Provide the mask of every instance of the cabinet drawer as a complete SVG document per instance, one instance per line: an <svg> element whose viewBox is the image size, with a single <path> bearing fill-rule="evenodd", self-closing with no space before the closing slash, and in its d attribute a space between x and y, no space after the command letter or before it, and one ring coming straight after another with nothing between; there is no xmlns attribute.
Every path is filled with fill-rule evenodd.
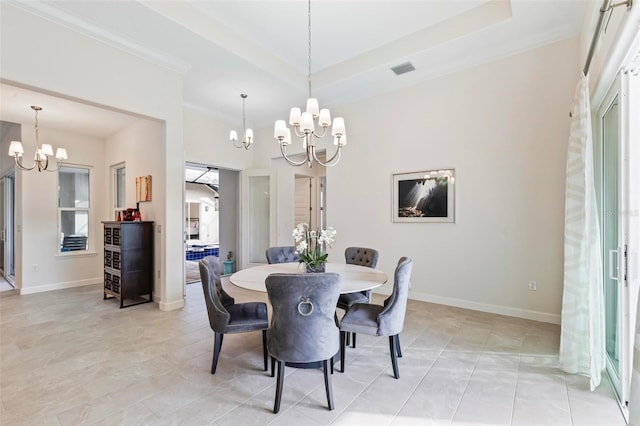
<svg viewBox="0 0 640 426"><path fill-rule="evenodd" d="M108 271L104 271L104 284L105 290L109 290L111 292L115 294L121 294L121 279L119 275L112 273Z"/></svg>
<svg viewBox="0 0 640 426"><path fill-rule="evenodd" d="M105 270L104 273L104 289L109 291L115 294L121 294L121 278L118 274Z"/></svg>
<svg viewBox="0 0 640 426"><path fill-rule="evenodd" d="M121 229L118 227L104 227L104 243L108 245L116 245L116 246L120 245L121 239L121 232L120 234Z"/></svg>
<svg viewBox="0 0 640 426"><path fill-rule="evenodd" d="M116 251L105 248L104 253L104 266L110 268L121 270L121 253L118 251Z"/></svg>
<svg viewBox="0 0 640 426"><path fill-rule="evenodd" d="M112 287L112 274L106 271L104 273L104 289L110 291L111 291Z"/></svg>

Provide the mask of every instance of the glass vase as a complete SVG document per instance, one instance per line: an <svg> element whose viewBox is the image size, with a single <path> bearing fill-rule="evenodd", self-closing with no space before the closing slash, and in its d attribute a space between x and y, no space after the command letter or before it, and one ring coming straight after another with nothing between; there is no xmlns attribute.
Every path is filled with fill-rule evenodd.
<svg viewBox="0 0 640 426"><path fill-rule="evenodd" d="M305 264L306 266L306 272L309 273L324 273L326 264L322 263L323 264L315 265Z"/></svg>

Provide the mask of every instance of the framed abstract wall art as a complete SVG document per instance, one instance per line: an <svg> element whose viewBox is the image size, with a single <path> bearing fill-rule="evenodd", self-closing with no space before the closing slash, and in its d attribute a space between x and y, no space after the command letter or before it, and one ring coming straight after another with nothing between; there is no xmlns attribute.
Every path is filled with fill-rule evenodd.
<svg viewBox="0 0 640 426"><path fill-rule="evenodd" d="M152 187L152 178L150 174L146 176L136 177L136 202L140 202L151 201Z"/></svg>
<svg viewBox="0 0 640 426"><path fill-rule="evenodd" d="M417 172L396 174L392 175L392 222L409 223L421 222L438 223L455 223L455 169L442 169Z"/></svg>

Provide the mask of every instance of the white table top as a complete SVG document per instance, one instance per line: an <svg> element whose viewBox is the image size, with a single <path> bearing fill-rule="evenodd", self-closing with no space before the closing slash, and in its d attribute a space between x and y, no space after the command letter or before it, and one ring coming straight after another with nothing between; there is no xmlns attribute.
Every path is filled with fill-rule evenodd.
<svg viewBox="0 0 640 426"><path fill-rule="evenodd" d="M341 294L367 290L376 288L387 282L388 278L385 272L364 266L338 263L327 263L326 268L326 272L335 272L341 275ZM266 292L265 280L269 274L276 273L305 273L305 264L293 263L268 264L241 270L231 275L229 279L232 284L247 289L257 291Z"/></svg>

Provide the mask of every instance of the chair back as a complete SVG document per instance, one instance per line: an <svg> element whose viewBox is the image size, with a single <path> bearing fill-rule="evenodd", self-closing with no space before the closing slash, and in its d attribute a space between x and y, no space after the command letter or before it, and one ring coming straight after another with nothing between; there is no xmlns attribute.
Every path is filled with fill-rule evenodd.
<svg viewBox="0 0 640 426"><path fill-rule="evenodd" d="M230 315L223 303L226 294L222 287L220 279L220 267L218 257L214 256L207 256L199 261L199 266L201 279L210 325L213 331L223 333L230 320Z"/></svg>
<svg viewBox="0 0 640 426"><path fill-rule="evenodd" d="M382 312L378 316L379 335L392 336L398 334L402 331L404 322L413 263L412 259L403 256L399 261L394 273L394 285L392 293L389 298L385 301L385 306Z"/></svg>
<svg viewBox="0 0 640 426"><path fill-rule="evenodd" d="M76 235L63 236L62 249L60 250L64 252L67 251L73 251L86 250L87 246L87 236Z"/></svg>
<svg viewBox="0 0 640 426"><path fill-rule="evenodd" d="M298 362L304 363L326 360L335 355L339 349L339 331L335 318L336 304L339 296L341 279L337 273L309 273L305 274L270 274L265 282L268 295L272 308L271 323L267 333L268 337L267 347L270 354L279 361Z"/></svg>
<svg viewBox="0 0 640 426"><path fill-rule="evenodd" d="M369 248L355 247L348 247L345 251L345 260L347 264L353 264L375 268L377 264L379 254L377 250Z"/></svg>
<svg viewBox="0 0 640 426"><path fill-rule="evenodd" d="M298 262L301 256L297 252L295 246L280 246L278 247L271 247L266 250L266 257L269 264L285 263L294 262Z"/></svg>

